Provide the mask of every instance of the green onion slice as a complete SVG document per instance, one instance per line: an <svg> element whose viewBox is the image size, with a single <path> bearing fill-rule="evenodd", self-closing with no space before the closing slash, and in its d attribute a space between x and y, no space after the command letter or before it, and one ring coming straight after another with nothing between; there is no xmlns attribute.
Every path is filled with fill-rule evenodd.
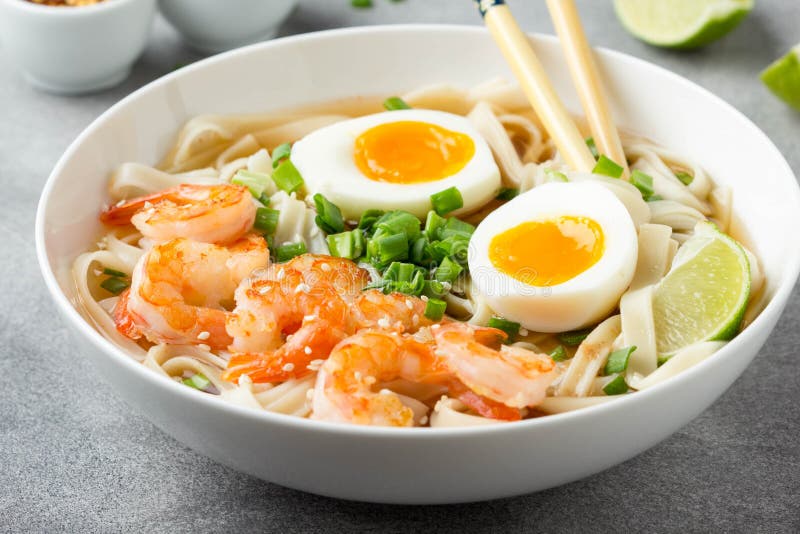
<svg viewBox="0 0 800 534"><path fill-rule="evenodd" d="M278 188L288 193L296 192L304 184L304 180L290 159L286 159L281 163L280 163L273 173L272 177Z"/></svg>
<svg viewBox="0 0 800 534"><path fill-rule="evenodd" d="M675 175L683 184L687 186L691 184L694 178L691 174L688 173L683 171L680 171L675 173Z"/></svg>
<svg viewBox="0 0 800 534"><path fill-rule="evenodd" d="M603 387L603 392L607 395L617 395L627 393L628 389L629 389L623 375L619 375Z"/></svg>
<svg viewBox="0 0 800 534"><path fill-rule="evenodd" d="M288 261L295 257L303 254L307 252L305 243L301 242L291 243L282 245L277 248L276 255L276 260L280 263Z"/></svg>
<svg viewBox="0 0 800 534"><path fill-rule="evenodd" d="M386 99L383 104L384 108L389 111L403 110L412 108L404 100L397 96L393 96Z"/></svg>
<svg viewBox="0 0 800 534"><path fill-rule="evenodd" d="M198 390L205 390L211 383L207 377L201 373L197 373L192 376L182 380L183 384Z"/></svg>
<svg viewBox="0 0 800 534"><path fill-rule="evenodd" d="M447 305L445 301L439 299L433 298L429 298L427 302L426 307L424 313L425 316L433 321L440 321L444 315Z"/></svg>
<svg viewBox="0 0 800 534"><path fill-rule="evenodd" d="M128 276L128 274L117 270L106 267L105 266L102 272L103 274L112 276L116 277L120 277L124 278Z"/></svg>
<svg viewBox="0 0 800 534"><path fill-rule="evenodd" d="M623 168L612 160L608 158L604 155L600 155L597 163L591 172L594 174L598 174L608 176L614 178L620 178L623 172Z"/></svg>
<svg viewBox="0 0 800 534"><path fill-rule="evenodd" d="M280 211L270 208L265 207L261 208L257 208L255 217L254 228L260 231L265 235L270 235L274 233L277 227L279 219Z"/></svg>
<svg viewBox="0 0 800 534"><path fill-rule="evenodd" d="M275 148L272 153L272 164L273 168L277 168L280 163L285 159L289 157L291 152L291 143L283 143Z"/></svg>
<svg viewBox="0 0 800 534"><path fill-rule="evenodd" d="M113 277L108 278L100 283L100 286L104 289L115 295L119 295L123 291L128 288L130 284L128 280L111 276Z"/></svg>
<svg viewBox="0 0 800 534"><path fill-rule="evenodd" d="M607 376L610 375L624 372L627 368L630 356L636 350L637 346L630 346L612 352L609 356L605 365L603 374Z"/></svg>
<svg viewBox="0 0 800 534"><path fill-rule="evenodd" d="M508 335L508 342L518 335L520 328L520 323L510 321L500 317L493 317L489 319L488 325L489 327L498 329L504 332Z"/></svg>
<svg viewBox="0 0 800 534"><path fill-rule="evenodd" d="M231 184L246 186L254 198L259 199L264 193L270 180L270 176L262 173L253 172L245 170L239 170L231 180Z"/></svg>
<svg viewBox="0 0 800 534"><path fill-rule="evenodd" d="M342 232L345 228L344 220L341 213L340 209L321 194L318 193L313 196L317 213L315 220L316 225L327 234L333 234Z"/></svg>
<svg viewBox="0 0 800 534"><path fill-rule="evenodd" d="M559 345L549 353L549 355L553 361L558 362L564 361L569 358L566 350L563 345Z"/></svg>
<svg viewBox="0 0 800 534"><path fill-rule="evenodd" d="M433 209L440 215L444 215L463 207L463 199L459 190L455 187L451 187L449 188L434 194L430 196Z"/></svg>
<svg viewBox="0 0 800 534"><path fill-rule="evenodd" d="M561 343L567 346L577 346L586 339L586 338L593 329L593 327L589 328L566 332L558 334L558 338Z"/></svg>
<svg viewBox="0 0 800 534"><path fill-rule="evenodd" d="M512 199L519 195L520 192L518 188L501 188L495 198L499 200L507 201Z"/></svg>
<svg viewBox="0 0 800 534"><path fill-rule="evenodd" d="M447 282L452 284L458 277L461 273L463 269L459 264L450 259L450 257L445 257L436 270L434 274L434 279L440 282Z"/></svg>
<svg viewBox="0 0 800 534"><path fill-rule="evenodd" d="M653 179L651 176L637 169L631 173L630 182L633 185L640 191L645 200L649 199L654 194Z"/></svg>
<svg viewBox="0 0 800 534"><path fill-rule="evenodd" d="M590 151L595 159L598 159L599 155L599 153L594 140L591 136L585 139L586 144L590 150Z"/></svg>
<svg viewBox="0 0 800 534"><path fill-rule="evenodd" d="M373 209L368 209L362 213L357 228L368 231L371 230L376 221L380 219L385 213L383 210Z"/></svg>

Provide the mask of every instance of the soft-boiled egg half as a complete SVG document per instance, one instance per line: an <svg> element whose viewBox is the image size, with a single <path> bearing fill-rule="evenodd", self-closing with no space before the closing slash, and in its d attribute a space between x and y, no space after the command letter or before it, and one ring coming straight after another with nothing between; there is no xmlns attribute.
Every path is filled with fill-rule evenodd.
<svg viewBox="0 0 800 534"><path fill-rule="evenodd" d="M314 131L294 144L290 158L303 177L309 194L321 193L340 208L346 218L357 219L366 209L407 210L422 219L431 208L430 195L455 186L461 194L465 206L452 214L466 213L476 210L495 196L500 186L500 173L487 144L466 118L445 112L412 109L384 112L344 121Z"/></svg>
<svg viewBox="0 0 800 534"><path fill-rule="evenodd" d="M577 329L596 323L611 312L630 283L635 270L638 254L637 232L631 217L622 202L608 189L598 184L585 183L546 183L519 196L489 214L478 226L470 243L469 267L473 282L492 310L505 318L519 323L527 329L539 332L561 332Z"/></svg>

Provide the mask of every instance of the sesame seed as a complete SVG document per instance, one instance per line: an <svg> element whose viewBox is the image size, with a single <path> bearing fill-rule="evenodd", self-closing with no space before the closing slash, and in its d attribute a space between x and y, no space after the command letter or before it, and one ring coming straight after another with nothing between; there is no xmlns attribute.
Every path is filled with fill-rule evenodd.
<svg viewBox="0 0 800 534"><path fill-rule="evenodd" d="M412 317L412 323L415 327L416 326L419 324L420 319L418 314L414 314Z"/></svg>
<svg viewBox="0 0 800 534"><path fill-rule="evenodd" d="M308 293L310 292L310 286L304 283L301 283L296 286L294 292L296 294L301 292Z"/></svg>
<svg viewBox="0 0 800 534"><path fill-rule="evenodd" d="M383 317L377 321L377 325L381 328L387 328L390 326L390 322L387 317Z"/></svg>
<svg viewBox="0 0 800 534"><path fill-rule="evenodd" d="M282 366L282 370L286 372L290 372L294 370L295 366L294 364L290 362L291 363L286 363L286 364Z"/></svg>
<svg viewBox="0 0 800 534"><path fill-rule="evenodd" d="M285 272L283 268L280 268L278 272L276 278L279 281L283 280L285 276Z"/></svg>
<svg viewBox="0 0 800 534"><path fill-rule="evenodd" d="M267 285L258 289L258 292L262 295L266 295L270 290L271 292L272 286Z"/></svg>
<svg viewBox="0 0 800 534"><path fill-rule="evenodd" d="M102 273L102 271L98 269L94 269L93 272L94 275L96 276L100 276Z"/></svg>
<svg viewBox="0 0 800 534"><path fill-rule="evenodd" d="M351 226L355 226L357 225L359 221L353 220L348 220L347 223L348 224Z"/></svg>
<svg viewBox="0 0 800 534"><path fill-rule="evenodd" d="M313 315L308 315L304 316L303 321L306 322L314 321L317 318L316 315L311 314Z"/></svg>
<svg viewBox="0 0 800 534"><path fill-rule="evenodd" d="M290 334L289 336L288 334L285 341L288 343L293 338L293 334Z"/></svg>
<svg viewBox="0 0 800 534"><path fill-rule="evenodd" d="M125 199L121 199L115 204L118 208L119 207L123 206L126 202L126 200Z"/></svg>
<svg viewBox="0 0 800 534"><path fill-rule="evenodd" d="M367 376L366 378L365 376L364 382L369 385L376 383L377 379L373 376Z"/></svg>
<svg viewBox="0 0 800 534"><path fill-rule="evenodd" d="M326 360L320 359L315 359L311 361L310 364L318 366L321 366L324 362Z"/></svg>
<svg viewBox="0 0 800 534"><path fill-rule="evenodd" d="M423 302L426 302L430 299L425 295L423 295L420 297Z"/></svg>
<svg viewBox="0 0 800 534"><path fill-rule="evenodd" d="M206 340L210 338L210 333L207 331L202 331L197 335L197 339L202 340Z"/></svg>
<svg viewBox="0 0 800 534"><path fill-rule="evenodd" d="M312 352L312 350L310 346L306 346L305 345L304 352L306 355L310 355Z"/></svg>
<svg viewBox="0 0 800 534"><path fill-rule="evenodd" d="M393 392L388 389L381 389L379 392L379 394L384 395L391 395L392 393Z"/></svg>
<svg viewBox="0 0 800 534"><path fill-rule="evenodd" d="M359 371L355 371L354 374L355 379L358 381L360 381L362 377L362 373Z"/></svg>
<svg viewBox="0 0 800 534"><path fill-rule="evenodd" d="M146 200L143 206L144 209L149 209L153 207L153 205L151 202L147 201Z"/></svg>
<svg viewBox="0 0 800 534"><path fill-rule="evenodd" d="M414 309L414 305L411 299L406 299L405 302L406 307L410 310L412 310Z"/></svg>
<svg viewBox="0 0 800 534"><path fill-rule="evenodd" d="M200 344L199 343L198 348L202 350L209 351L211 350L211 347L209 345L205 344Z"/></svg>
<svg viewBox="0 0 800 534"><path fill-rule="evenodd" d="M326 263L322 263L320 266L320 269L325 272L329 272L331 269L330 265Z"/></svg>
<svg viewBox="0 0 800 534"><path fill-rule="evenodd" d="M526 328L522 327L524 328L520 328L519 333L521 336L525 336L529 335L529 331Z"/></svg>
<svg viewBox="0 0 800 534"><path fill-rule="evenodd" d="M420 425L424 425L427 424L429 419L427 415L423 416L422 416L419 421Z"/></svg>
<svg viewBox="0 0 800 534"><path fill-rule="evenodd" d="M437 323L438 324L435 324L431 325L431 328L434 329L439 329L441 325Z"/></svg>

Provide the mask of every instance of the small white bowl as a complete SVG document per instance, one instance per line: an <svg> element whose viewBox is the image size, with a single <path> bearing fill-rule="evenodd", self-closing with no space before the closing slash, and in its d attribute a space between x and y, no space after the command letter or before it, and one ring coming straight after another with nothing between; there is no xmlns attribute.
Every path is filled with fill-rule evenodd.
<svg viewBox="0 0 800 534"><path fill-rule="evenodd" d="M190 46L202 52L215 53L268 39L276 34L279 27L296 5L297 0L159 0L159 6L164 17L182 36Z"/></svg>
<svg viewBox="0 0 800 534"><path fill-rule="evenodd" d="M58 7L36 4L21 0L0 0L0 40L10 59L16 63L33 85L49 92L68 94L86 93L110 87L119 83L127 77L133 64L144 49L155 11L155 0L109 0L93 5L77 7Z"/></svg>
<svg viewBox="0 0 800 534"><path fill-rule="evenodd" d="M87 358L116 392L174 438L228 466L285 486L334 497L392 503L450 503L504 497L556 486L597 472L631 458L669 436L712 404L748 366L777 322L800 272L800 190L790 167L769 139L746 117L708 91L664 69L620 53L598 49L596 59L607 83L617 124L698 161L720 183L733 188L736 225L761 260L768 279L766 308L742 333L705 361L654 387L591 408L514 423L465 428L399 429L327 423L235 406L151 372L98 332L81 314L70 272L75 256L91 248L102 231L97 213L108 201L108 175L121 162L134 161L154 164L161 158L185 121L196 114L263 112L359 95L392 95L427 84L446 82L466 88L496 76L513 76L486 30L472 27L414 25L357 28L294 36L244 48L190 65L144 87L112 107L86 129L61 158L44 188L37 215L36 240L38 257L47 287L78 341L73 358ZM570 111L580 110L557 38L535 35L533 45ZM752 400L769 403L767 387L762 398ZM761 358L759 365L770 365L769 358Z"/></svg>

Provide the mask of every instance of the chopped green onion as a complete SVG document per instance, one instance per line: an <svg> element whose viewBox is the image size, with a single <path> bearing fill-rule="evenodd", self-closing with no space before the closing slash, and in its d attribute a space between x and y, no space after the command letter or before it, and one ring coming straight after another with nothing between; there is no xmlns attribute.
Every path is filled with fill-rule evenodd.
<svg viewBox="0 0 800 534"><path fill-rule="evenodd" d="M545 170L545 174L548 182L568 182L567 176L561 172L549 168Z"/></svg>
<svg viewBox="0 0 800 534"><path fill-rule="evenodd" d="M424 236L419 236L413 243L410 250L410 258L413 263L419 265L429 265L432 258L428 252L428 248L429 242L428 238Z"/></svg>
<svg viewBox="0 0 800 534"><path fill-rule="evenodd" d="M207 377L201 373L197 373L189 378L183 379L182 383L185 385L201 391L206 389L211 383Z"/></svg>
<svg viewBox="0 0 800 534"><path fill-rule="evenodd" d="M428 212L425 224L425 234L431 242L432 241L437 240L441 238L440 231L445 225L447 220L436 213L436 212L432 210Z"/></svg>
<svg viewBox="0 0 800 534"><path fill-rule="evenodd" d="M451 187L445 190L432 194L430 197L433 209L440 215L444 215L458 209L463 208L463 199L459 190L455 187Z"/></svg>
<svg viewBox="0 0 800 534"><path fill-rule="evenodd" d="M593 327L584 329L566 332L558 334L558 338L564 345L569 346L577 346L586 339L586 338L593 329Z"/></svg>
<svg viewBox="0 0 800 534"><path fill-rule="evenodd" d="M647 202L652 202L656 201L663 200L663 198L662 196L657 194L652 194L654 195L650 195L647 199L646 198Z"/></svg>
<svg viewBox="0 0 800 534"><path fill-rule="evenodd" d="M445 240L452 237L460 237L468 239L471 237L475 230L475 226L453 217L447 219L444 227L440 233L441 240Z"/></svg>
<svg viewBox="0 0 800 534"><path fill-rule="evenodd" d="M443 316L447 306L446 302L442 300L434 298L429 298L427 302L426 307L424 313L425 316L433 321L440 321Z"/></svg>
<svg viewBox="0 0 800 534"><path fill-rule="evenodd" d="M585 139L586 144L590 150L590 151L595 159L598 159L599 155L599 153L594 140L591 136Z"/></svg>
<svg viewBox="0 0 800 534"><path fill-rule="evenodd" d="M364 253L364 240L362 232L358 230L351 231L327 235L327 242L332 256L350 259L357 259Z"/></svg>
<svg viewBox="0 0 800 534"><path fill-rule="evenodd" d="M498 193L495 198L499 200L507 201L512 199L519 195L520 192L518 188L502 188Z"/></svg>
<svg viewBox="0 0 800 534"><path fill-rule="evenodd" d="M285 159L275 170L272 176L273 179L278 188L288 193L296 192L304 183L304 180L290 159Z"/></svg>
<svg viewBox="0 0 800 534"><path fill-rule="evenodd" d="M267 207L271 204L271 200L269 195L265 192L257 199L259 203L261 203L263 207Z"/></svg>
<svg viewBox="0 0 800 534"><path fill-rule="evenodd" d="M393 234L404 233L408 239L413 240L417 238L420 234L420 222L418 218L409 212L401 210L395 210L385 214L374 223L374 227L382 231L383 234Z"/></svg>
<svg viewBox="0 0 800 534"><path fill-rule="evenodd" d="M553 361L558 362L565 361L568 357L566 350L563 345L559 345L549 353L549 355Z"/></svg>
<svg viewBox="0 0 800 534"><path fill-rule="evenodd" d="M283 143L275 148L272 153L272 164L273 168L277 168L280 163L285 159L289 157L291 152L291 143Z"/></svg>
<svg viewBox="0 0 800 534"><path fill-rule="evenodd" d="M368 209L362 213L357 228L368 231L371 230L376 221L380 219L385 213L383 210L373 209Z"/></svg>
<svg viewBox="0 0 800 534"><path fill-rule="evenodd" d="M608 358L604 370L604 375L609 375L624 372L627 368L630 356L636 350L637 346L630 346L612 352Z"/></svg>
<svg viewBox="0 0 800 534"><path fill-rule="evenodd" d="M461 273L463 269L460 265L452 260L448 257L445 257L436 270L434 274L434 279L441 282L448 282L452 284L458 277Z"/></svg>
<svg viewBox="0 0 800 534"><path fill-rule="evenodd" d="M105 266L102 272L102 273L108 275L116 277L120 277L124 278L128 276L128 274L117 270L106 267Z"/></svg>
<svg viewBox="0 0 800 534"><path fill-rule="evenodd" d="M384 266L388 265L393 261L408 259L408 239L405 233L397 233L399 234L386 235L369 240L368 248L370 261L377 266Z"/></svg>
<svg viewBox="0 0 800 534"><path fill-rule="evenodd" d="M385 293L398 292L413 295L417 295L421 294L425 286L423 270L413 264L409 263L393 262L389 266L384 273L384 284L383 288Z"/></svg>
<svg viewBox="0 0 800 534"><path fill-rule="evenodd" d="M645 200L649 199L654 194L653 183L653 178L649 175L637 169L631 173L630 182L633 185L640 191Z"/></svg>
<svg viewBox="0 0 800 534"><path fill-rule="evenodd" d="M351 0L351 6L355 8L369 8L373 6L372 0Z"/></svg>
<svg viewBox="0 0 800 534"><path fill-rule="evenodd" d="M469 239L455 234L440 241L432 243L429 249L434 260L440 262L446 257L453 259L463 266L467 266L469 247Z"/></svg>
<svg viewBox="0 0 800 534"><path fill-rule="evenodd" d="M307 253L306 245L302 242L298 242L296 243L285 244L278 247L276 253L276 261L280 263L288 261L295 257Z"/></svg>
<svg viewBox="0 0 800 534"><path fill-rule="evenodd" d="M404 100L396 96L387 98L384 102L383 105L386 110L393 111L399 110L412 109Z"/></svg>
<svg viewBox="0 0 800 534"><path fill-rule="evenodd" d="M340 209L321 194L318 193L313 196L317 213L315 221L318 227L328 234L335 234L343 231L345 227L344 221Z"/></svg>
<svg viewBox="0 0 800 534"><path fill-rule="evenodd" d="M446 288L445 284L437 280L425 280L424 283L423 294L430 298L441 298L448 293L448 289Z"/></svg>
<svg viewBox="0 0 800 534"><path fill-rule="evenodd" d="M619 375L607 384L603 388L603 392L607 395L617 395L627 393L628 389L629 389L623 375Z"/></svg>
<svg viewBox="0 0 800 534"><path fill-rule="evenodd" d="M392 262L384 273L384 279L392 281L411 281L412 277L417 269L414 264L401 262Z"/></svg>
<svg viewBox="0 0 800 534"><path fill-rule="evenodd" d="M506 333L509 341L518 335L521 326L519 323L511 321L498 317L493 317L489 319L488 325L489 327L498 329Z"/></svg>
<svg viewBox="0 0 800 534"><path fill-rule="evenodd" d="M115 295L117 295L129 287L130 283L126 280L121 278L115 277L110 277L100 283L100 286L104 289Z"/></svg>
<svg viewBox="0 0 800 534"><path fill-rule="evenodd" d="M694 178L691 174L690 174L686 172L680 171L675 173L675 175L683 184L687 186L691 184Z"/></svg>
<svg viewBox="0 0 800 534"><path fill-rule="evenodd" d="M623 168L619 165L604 155L600 155L597 163L592 170L592 174L598 174L608 176L614 178L618 178L622 176Z"/></svg>
<svg viewBox="0 0 800 534"><path fill-rule="evenodd" d="M253 172L245 170L239 170L231 180L231 184L246 186L254 198L259 199L264 193L270 179L270 176L262 173Z"/></svg>
<svg viewBox="0 0 800 534"><path fill-rule="evenodd" d="M273 234L277 228L280 212L281 211L265 207L263 208L257 208L255 217L254 228L266 235Z"/></svg>

